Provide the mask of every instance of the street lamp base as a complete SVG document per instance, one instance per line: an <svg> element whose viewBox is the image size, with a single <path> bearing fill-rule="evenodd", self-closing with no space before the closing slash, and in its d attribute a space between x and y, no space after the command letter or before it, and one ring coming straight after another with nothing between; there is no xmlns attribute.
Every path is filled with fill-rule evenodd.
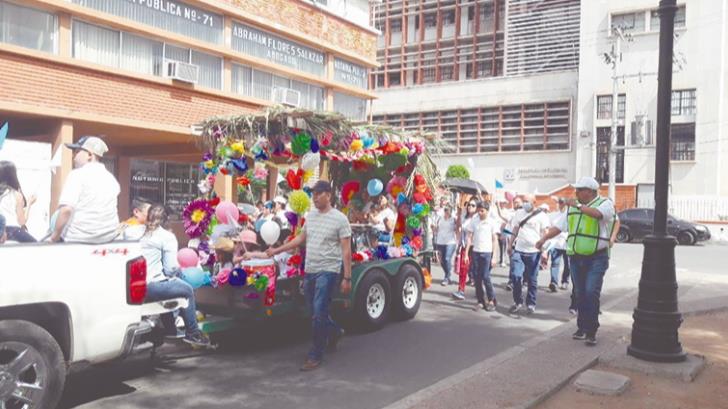
<svg viewBox="0 0 728 409"><path fill-rule="evenodd" d="M678 309L678 304L675 262L674 257L677 240L671 236L657 236L649 235L644 240L644 253L638 300L638 304L634 311L631 344L627 350L628 354L639 359L656 362L680 362L685 360L687 356L683 350L678 338L678 329L682 322L682 316Z"/></svg>

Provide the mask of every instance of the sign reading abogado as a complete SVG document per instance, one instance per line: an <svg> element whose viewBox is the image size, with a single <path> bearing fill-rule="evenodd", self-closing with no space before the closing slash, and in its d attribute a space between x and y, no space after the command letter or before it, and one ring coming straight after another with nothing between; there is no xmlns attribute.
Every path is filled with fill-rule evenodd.
<svg viewBox="0 0 728 409"><path fill-rule="evenodd" d="M367 82L368 74L366 68L356 64L351 63L345 60L335 58L334 63L334 76L335 80L366 89L368 87Z"/></svg>

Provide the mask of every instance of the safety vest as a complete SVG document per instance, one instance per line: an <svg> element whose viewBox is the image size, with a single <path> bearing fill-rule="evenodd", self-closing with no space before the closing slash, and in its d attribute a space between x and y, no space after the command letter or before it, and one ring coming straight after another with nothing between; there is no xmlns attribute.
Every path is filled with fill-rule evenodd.
<svg viewBox="0 0 728 409"><path fill-rule="evenodd" d="M592 255L597 252L600 240L605 241L609 241L614 225L614 219L610 222L609 235L605 238L600 236L600 220L582 213L577 207L569 207L567 217L568 226L567 249L567 255L574 255L587 256ZM596 208L609 199L598 197L586 206Z"/></svg>

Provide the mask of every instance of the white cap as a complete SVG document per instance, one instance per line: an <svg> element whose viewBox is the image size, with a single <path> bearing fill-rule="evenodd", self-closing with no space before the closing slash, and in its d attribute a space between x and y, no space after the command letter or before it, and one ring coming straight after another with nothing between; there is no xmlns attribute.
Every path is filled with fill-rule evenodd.
<svg viewBox="0 0 728 409"><path fill-rule="evenodd" d="M551 209L550 208L548 204L546 203L542 203L539 207L540 209L547 210L547 211Z"/></svg>
<svg viewBox="0 0 728 409"><path fill-rule="evenodd" d="M576 189L589 189L594 191L598 191L600 186L599 184L594 178L590 177L582 177L572 186Z"/></svg>
<svg viewBox="0 0 728 409"><path fill-rule="evenodd" d="M283 197L282 196L278 196L274 198L273 201L280 204L285 205L287 204L287 200Z"/></svg>
<svg viewBox="0 0 728 409"><path fill-rule="evenodd" d="M66 144L66 147L73 150L84 150L96 156L101 157L108 151L108 147L105 142L101 139L97 137L93 136L82 136L76 143L72 144Z"/></svg>

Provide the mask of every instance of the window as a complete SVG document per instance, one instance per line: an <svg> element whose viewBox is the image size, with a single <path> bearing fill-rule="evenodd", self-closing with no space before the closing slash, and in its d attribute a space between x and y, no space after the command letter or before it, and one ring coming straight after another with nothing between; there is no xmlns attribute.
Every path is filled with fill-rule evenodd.
<svg viewBox="0 0 728 409"><path fill-rule="evenodd" d="M645 11L640 11L638 12L632 12L628 13L614 14L611 16L611 20L612 28L621 28L625 31L638 32L645 32Z"/></svg>
<svg viewBox="0 0 728 409"><path fill-rule="evenodd" d="M611 127L597 127L597 147L596 158L597 164L596 173L596 179L603 184L609 182L609 152L612 144L611 135ZM615 177L616 183L623 183L624 177L624 150L616 150L616 172ZM624 126L617 127L617 146L624 146Z"/></svg>
<svg viewBox="0 0 728 409"><path fill-rule="evenodd" d="M366 120L367 100L338 92L334 92L334 111L338 112L351 119L357 121L362 121Z"/></svg>
<svg viewBox="0 0 728 409"><path fill-rule="evenodd" d="M422 71L422 83L431 83L435 82L436 72L436 68L434 67L430 67L428 68L423 68Z"/></svg>
<svg viewBox="0 0 728 409"><path fill-rule="evenodd" d="M437 14L435 13L429 13L424 15L425 28L433 28L437 26Z"/></svg>
<svg viewBox="0 0 728 409"><path fill-rule="evenodd" d="M686 21L685 6L679 6L676 12L674 20L674 28L684 28L686 25ZM660 28L660 19L659 15L658 10L650 10L650 31L659 32Z"/></svg>
<svg viewBox="0 0 728 409"><path fill-rule="evenodd" d="M144 160L132 159L131 163L130 200L130 207L134 199L141 197L151 201L161 203L168 207L170 211L170 218L178 220L187 203L195 198L198 193L197 183L199 182L200 174L199 166L195 164L172 163Z"/></svg>
<svg viewBox="0 0 728 409"><path fill-rule="evenodd" d="M179 47L128 33L114 30L74 20L72 29L73 47L73 58L107 66L114 67L149 75L160 76L164 74L164 60L170 60L193 64L199 67L199 74L198 83L202 86L218 89L222 89L222 75L223 65L222 58L187 48Z"/></svg>
<svg viewBox="0 0 728 409"><path fill-rule="evenodd" d="M401 76L400 72L391 72L387 74L389 79L389 86L397 86L401 85Z"/></svg>
<svg viewBox="0 0 728 409"><path fill-rule="evenodd" d="M390 33L400 33L402 30L402 22L401 18L394 18L389 21L390 23Z"/></svg>
<svg viewBox="0 0 728 409"><path fill-rule="evenodd" d="M636 116L637 121L631 121L630 142L631 145L654 145L653 132L653 124L652 120L648 120L644 119L644 116Z"/></svg>
<svg viewBox="0 0 728 409"><path fill-rule="evenodd" d="M612 119L612 95L602 95L597 97L597 119ZM618 101L618 119L625 119L626 101L626 94L619 94Z"/></svg>
<svg viewBox="0 0 728 409"><path fill-rule="evenodd" d="M55 53L55 42L57 30L57 20L55 15L39 10L18 6L14 4L0 1L0 42L8 43L28 48L51 53Z"/></svg>
<svg viewBox="0 0 728 409"><path fill-rule="evenodd" d="M445 25L454 25L455 23L455 10L445 10L447 11L442 11L442 24Z"/></svg>
<svg viewBox="0 0 728 409"><path fill-rule="evenodd" d="M695 89L690 90L672 90L671 113L674 116L678 116L695 115L696 111L696 102Z"/></svg>
<svg viewBox="0 0 728 409"><path fill-rule="evenodd" d="M671 160L676 161L691 161L695 160L695 123L688 123L686 124L671 124Z"/></svg>
<svg viewBox="0 0 728 409"><path fill-rule="evenodd" d="M232 64L232 91L238 94L250 96L270 101L273 101L273 88L278 87L291 88L301 93L300 102L300 107L315 110L324 110L324 89L320 87L295 80L291 80L249 67L236 64Z"/></svg>

